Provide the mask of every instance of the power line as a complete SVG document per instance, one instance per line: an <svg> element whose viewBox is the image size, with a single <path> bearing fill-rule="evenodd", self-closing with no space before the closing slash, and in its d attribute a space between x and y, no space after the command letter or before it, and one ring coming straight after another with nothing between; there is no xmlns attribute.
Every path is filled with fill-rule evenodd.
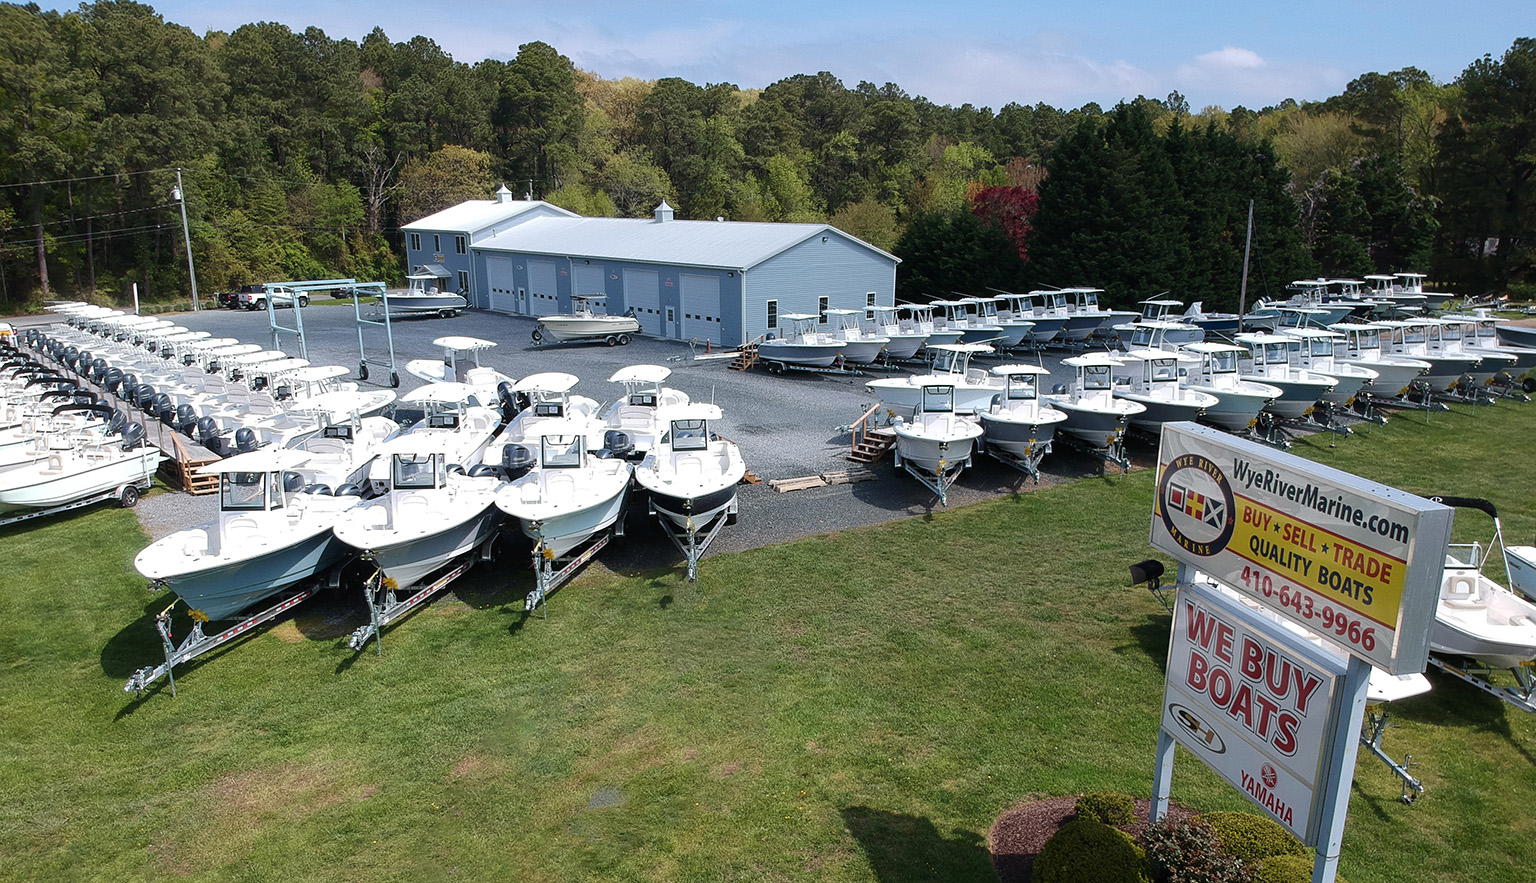
<svg viewBox="0 0 1536 883"><path fill-rule="evenodd" d="M0 183L0 187L26 187L53 184L70 183L126 177L175 171L175 167L99 175L13 183Z"/></svg>
<svg viewBox="0 0 1536 883"><path fill-rule="evenodd" d="M101 232L72 234L60 236L49 236L46 244L63 244L74 243L87 240L107 240L167 229L173 226L169 224L159 224ZM0 242L0 248L15 246L32 246L36 244L36 238L29 239Z"/></svg>
<svg viewBox="0 0 1536 883"><path fill-rule="evenodd" d="M170 202L137 209L125 209L124 211L43 222L41 226L49 227L122 216L136 213L154 211L171 207L175 204ZM17 224L7 227L0 227L0 233L8 232L13 230L36 229L38 224L28 223L26 224Z"/></svg>

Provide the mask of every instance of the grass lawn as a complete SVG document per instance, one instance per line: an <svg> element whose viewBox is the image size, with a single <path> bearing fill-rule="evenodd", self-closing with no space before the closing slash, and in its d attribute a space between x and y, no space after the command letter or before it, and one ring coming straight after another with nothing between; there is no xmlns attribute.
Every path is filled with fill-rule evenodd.
<svg viewBox="0 0 1536 883"><path fill-rule="evenodd" d="M0 532L0 878L14 879L453 880L989 880L985 833L996 816L1024 799L1108 788L1149 793L1169 617L1142 589L1128 587L1126 564L1147 557L1152 476L1145 472L1031 493L900 522L705 560L698 584L686 584L680 568L629 574L589 573L554 597L547 618L525 618L520 603L531 582L522 556L478 572L384 635L384 654L348 652L345 636L362 618L351 599L324 599L178 675L179 698L162 689L138 701L120 691L126 676L161 653L150 617L165 605L130 568L145 540L132 513L108 508ZM1388 750L1413 754L1429 792L1411 807L1398 802L1398 783L1373 757L1360 758L1341 868L1350 881L1529 881L1536 795L1536 721L1456 682L1433 674L1434 692L1396 706ZM1536 532L1536 487L1526 466L1536 406L1502 405L1431 416L1405 414L1330 448L1325 437L1298 444L1295 453L1411 490L1488 497L1497 503L1514 540ZM1174 799L1202 809L1247 809L1247 801L1184 754L1176 770ZM1458 535L1487 537L1488 518L1472 511L1458 516Z"/></svg>

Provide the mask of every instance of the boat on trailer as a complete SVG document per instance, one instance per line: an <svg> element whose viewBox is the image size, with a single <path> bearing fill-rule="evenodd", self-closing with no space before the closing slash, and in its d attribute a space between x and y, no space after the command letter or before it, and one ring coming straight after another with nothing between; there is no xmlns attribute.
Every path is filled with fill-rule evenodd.
<svg viewBox="0 0 1536 883"><path fill-rule="evenodd" d="M975 445L983 431L980 423L957 413L954 386L934 384L923 387L919 408L910 420L898 416L892 426L895 437L894 465L905 470L939 497L941 505L947 505L947 491L965 468L970 465Z"/></svg>
<svg viewBox="0 0 1536 883"><path fill-rule="evenodd" d="M601 341L611 346L628 344L632 336L640 331L640 321L632 315L611 315L597 310L606 303L606 296L590 295L571 295L572 313L537 317L539 324L532 332L532 339L536 346L548 339L563 342Z"/></svg>
<svg viewBox="0 0 1536 883"><path fill-rule="evenodd" d="M738 509L736 488L745 474L745 464L737 445L712 433L711 425L722 418L721 408L712 404L692 403L670 407L664 413L668 429L660 441L634 469L635 482L649 494L651 512L656 515L686 558L690 581L697 578L697 563L724 523L734 523Z"/></svg>
<svg viewBox="0 0 1536 883"><path fill-rule="evenodd" d="M1025 364L1010 364L994 367L991 373L1005 380L1005 390L996 396L988 408L976 412L983 429L983 447L985 452L1007 465L1019 469L1038 481L1038 462L1050 452L1057 427L1066 421L1068 415L1040 400L1038 387L1040 378L1050 376L1043 367Z"/></svg>
<svg viewBox="0 0 1536 883"><path fill-rule="evenodd" d="M407 275L407 290L385 291L381 298L390 315L428 315L435 314L444 318L451 318L468 307L468 301L462 294L445 291L439 288L440 277L433 273L419 272Z"/></svg>

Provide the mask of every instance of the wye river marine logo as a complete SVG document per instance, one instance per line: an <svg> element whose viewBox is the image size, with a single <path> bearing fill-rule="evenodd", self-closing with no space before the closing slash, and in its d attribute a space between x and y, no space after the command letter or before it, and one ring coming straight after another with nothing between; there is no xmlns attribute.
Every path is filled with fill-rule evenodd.
<svg viewBox="0 0 1536 883"><path fill-rule="evenodd" d="M1159 513L1164 527L1179 546L1191 554L1201 557L1210 557L1224 550L1232 537L1235 525L1235 498L1225 475L1217 465L1207 457L1196 454L1184 454L1175 458L1165 467L1157 489Z"/></svg>

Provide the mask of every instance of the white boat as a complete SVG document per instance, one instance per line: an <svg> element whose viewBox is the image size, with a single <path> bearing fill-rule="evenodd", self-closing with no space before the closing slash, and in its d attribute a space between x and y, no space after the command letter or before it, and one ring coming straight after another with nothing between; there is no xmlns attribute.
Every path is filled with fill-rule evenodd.
<svg viewBox="0 0 1536 883"><path fill-rule="evenodd" d="M1216 404L1206 408L1202 419L1224 430L1242 432L1252 427L1261 412L1283 393L1278 387L1243 377L1238 368L1240 358L1247 352L1244 348L1233 344L1202 341L1185 345L1181 351L1198 359L1198 364L1192 366L1182 382L1186 388L1212 395L1218 400Z"/></svg>
<svg viewBox="0 0 1536 883"><path fill-rule="evenodd" d="M1341 323L1330 326L1330 330L1343 334L1342 349L1336 356L1339 363L1356 365L1370 370L1378 374L1371 387L1372 394L1390 399L1406 394L1411 384L1431 368L1430 363L1405 356L1383 354L1381 350L1381 333L1387 326L1370 323Z"/></svg>
<svg viewBox="0 0 1536 883"><path fill-rule="evenodd" d="M984 431L977 420L956 413L955 389L951 386L935 384L923 387L919 408L910 420L898 416L892 426L895 437L894 465L907 471L939 496L941 504L947 505L947 490L970 463L975 446Z"/></svg>
<svg viewBox="0 0 1536 883"><path fill-rule="evenodd" d="M1329 280L1323 279L1295 280L1287 287L1292 293L1288 299L1281 301L1269 301L1263 298L1256 304L1256 308L1268 308L1299 307L1325 311L1317 316L1321 325L1325 325L1343 322L1356 312L1359 305L1351 303L1327 303L1326 297Z"/></svg>
<svg viewBox="0 0 1536 883"><path fill-rule="evenodd" d="M806 367L831 367L838 359L847 345L845 341L817 331L819 316L812 314L783 314L777 318L790 322L790 329L780 336L764 340L759 345L759 354L762 359L783 365Z"/></svg>
<svg viewBox="0 0 1536 883"><path fill-rule="evenodd" d="M444 350L442 359L410 359L405 366L407 372L430 383L449 382L465 383L476 388L482 404L490 404L498 399L501 383L515 385L516 379L481 363L481 354L497 346L495 342L468 336L453 335L436 338L432 343Z"/></svg>
<svg viewBox="0 0 1536 883"><path fill-rule="evenodd" d="M1485 547L1481 543L1451 544L1448 549L1435 618L1430 637L1431 649L1436 653L1470 657L1496 668L1518 669L1536 660L1536 603L1517 595L1484 574L1483 567L1496 546L1502 547L1502 528L1493 505L1483 500L1448 497L1433 498L1450 505L1480 509L1494 517L1495 531L1493 540Z"/></svg>
<svg viewBox="0 0 1536 883"><path fill-rule="evenodd" d="M935 309L940 318L939 326L946 330L960 332L959 343L985 343L998 347L1004 346L1005 332L1000 324L984 320L972 312L973 300L968 298L961 300L933 300L929 305Z"/></svg>
<svg viewBox="0 0 1536 883"><path fill-rule="evenodd" d="M1468 317L1445 315L1432 320L1439 325L1445 352L1451 355L1459 354L1479 359L1478 363L1466 373L1475 387L1489 384L1497 374L1511 372L1520 359L1516 354L1497 347L1480 347L1476 345L1476 324L1474 319Z"/></svg>
<svg viewBox="0 0 1536 883"><path fill-rule="evenodd" d="M732 442L717 437L710 430L712 423L722 418L719 406L703 403L687 403L665 410L667 431L662 442L654 447L634 469L635 482L650 494L651 505L654 510L684 529L701 529L722 512L734 515L736 508L736 488L745 474L745 464L738 447Z"/></svg>
<svg viewBox="0 0 1536 883"><path fill-rule="evenodd" d="M1065 392L1044 396L1050 406L1067 414L1067 419L1058 430L1095 450L1111 449L1119 443L1131 419L1145 410L1145 404L1115 397L1113 393L1113 369L1120 365L1119 358L1106 354L1091 353L1062 360L1064 365L1075 370L1074 382Z"/></svg>
<svg viewBox="0 0 1536 883"><path fill-rule="evenodd" d="M513 468L532 464L532 453L547 425L578 424L588 451L602 450L606 442L604 421L599 414L599 404L591 398L569 393L580 381L575 375L559 372L543 372L525 377L516 384L513 391L516 401L523 405L512 420L502 427L486 449L483 460L493 466ZM528 448L526 455L514 452L514 460L508 460L508 450L520 447Z"/></svg>
<svg viewBox="0 0 1536 883"><path fill-rule="evenodd" d="M1041 346L1056 341L1069 321L1065 315L1051 315L1037 300L1041 296L1034 292L1026 293L1000 292L996 298L999 303L998 318L1003 323L1027 321L1033 323L1024 341L1032 345Z"/></svg>
<svg viewBox="0 0 1536 883"><path fill-rule="evenodd" d="M363 502L358 495L336 495L303 489L304 481L294 470L308 464L312 457L304 451L273 449L244 454L199 468L199 474L219 474L220 508L217 520L158 539L135 557L134 565L142 575L169 588L192 609L215 621L231 618L259 602L342 564L351 553L332 533L342 515Z"/></svg>
<svg viewBox="0 0 1536 883"><path fill-rule="evenodd" d="M596 458L587 451L581 422L548 423L538 441L537 463L529 472L503 486L495 496L495 504L501 512L518 519L523 531L546 557L559 558L616 523L623 514L632 471L631 463L620 458Z"/></svg>
<svg viewBox="0 0 1536 883"><path fill-rule="evenodd" d="M304 441L296 450L308 455L308 460L294 470L304 477L306 489L313 489L321 493L332 492L354 485L363 486L368 480L369 468L386 443L399 435L400 427L392 420L379 416L356 417L328 424L316 435Z"/></svg>
<svg viewBox="0 0 1536 883"><path fill-rule="evenodd" d="M1278 334L1258 333L1237 335L1235 341L1248 349L1248 357L1239 361L1239 370L1246 378L1279 388L1283 394L1274 400L1266 410L1283 419L1298 420L1310 414L1321 400L1337 386L1337 379L1331 376L1293 366L1290 362L1290 349L1296 338Z"/></svg>
<svg viewBox="0 0 1536 883"><path fill-rule="evenodd" d="M1523 594L1526 598L1536 600L1536 546L1524 545L1504 546L1504 554L1510 588Z"/></svg>
<svg viewBox="0 0 1536 883"><path fill-rule="evenodd" d="M869 364L878 361L891 339L861 326L863 311L848 309L827 309L825 312L832 327L829 335L844 342L841 354L846 363Z"/></svg>
<svg viewBox="0 0 1536 883"><path fill-rule="evenodd" d="M1485 310L1479 310L1474 314L1443 317L1459 319L1463 324L1463 349L1474 354L1501 353L1514 357L1513 365L1505 369L1517 377L1536 367L1536 348L1511 344L1500 339L1500 321Z"/></svg>
<svg viewBox="0 0 1536 883"><path fill-rule="evenodd" d="M1144 410L1130 417L1130 426L1152 434L1159 433L1164 422L1194 421L1200 418L1206 410L1219 404L1215 395L1181 385L1180 365L1199 365L1199 358L1170 350L1137 349L1116 355L1122 367L1116 373L1113 394L1116 398L1141 404Z"/></svg>
<svg viewBox="0 0 1536 883"><path fill-rule="evenodd" d="M928 334L918 329L913 319L899 319L897 306L872 306L867 309L876 333L889 341L884 346L891 359L904 360L913 358L928 338Z"/></svg>
<svg viewBox="0 0 1536 883"><path fill-rule="evenodd" d="M951 329L944 327L942 322L934 322L933 307L928 304L903 304L897 308L910 314L911 328L925 335L925 346L939 344L949 344L959 342L962 332L958 329ZM907 327L905 321L902 327Z"/></svg>
<svg viewBox="0 0 1536 883"><path fill-rule="evenodd" d="M1342 406L1351 404L1362 391L1371 392L1379 375L1375 370L1353 362L1346 362L1337 358L1337 351L1344 348L1344 334L1324 328L1283 328L1277 333L1297 339L1291 351L1292 363L1299 368L1314 371L1334 378L1337 382L1332 390L1324 394L1320 401Z"/></svg>
<svg viewBox="0 0 1536 883"><path fill-rule="evenodd" d="M572 295L572 313L538 317L539 324L532 333L533 342L538 345L547 338L562 342L603 340L610 346L627 344L633 335L640 332L640 323L635 317L627 315L614 316L596 311L606 300L606 296Z"/></svg>
<svg viewBox="0 0 1536 883"><path fill-rule="evenodd" d="M381 299L391 315L413 315L436 314L444 318L450 318L468 307L468 301L462 294L447 292L438 288L439 276L431 273L414 273L407 276L407 290L385 291Z"/></svg>
<svg viewBox="0 0 1536 883"><path fill-rule="evenodd" d="M1521 326L1506 323L1496 325L1497 340L1501 345L1529 349L1536 349L1536 326Z"/></svg>
<svg viewBox="0 0 1536 883"><path fill-rule="evenodd" d="M146 442L143 426L130 422L114 434L63 451L51 452L47 458L27 466L0 473L0 514L11 510L51 508L109 493L118 493L126 503L137 499L138 489L151 481L162 458L161 452Z"/></svg>
<svg viewBox="0 0 1536 883"><path fill-rule="evenodd" d="M397 399L393 390L359 389L356 383L338 381L351 372L342 366L329 365L304 367L272 379L269 385L273 395L291 411L322 413L328 422L338 422L354 417L373 417L382 415Z"/></svg>
<svg viewBox="0 0 1536 883"><path fill-rule="evenodd" d="M1401 279L1393 275L1373 274L1364 277L1369 286L1368 296L1373 300L1389 305L1390 309L1381 314L1379 318L1394 318L1423 312L1427 305L1427 297L1422 290L1422 276L1418 276L1416 280L1409 274L1404 274L1407 278Z"/></svg>
<svg viewBox="0 0 1536 883"><path fill-rule="evenodd" d="M501 480L487 467L477 467L472 475L450 465L455 455L443 448L443 437L404 435L387 444L388 456L379 459L387 465L387 492L347 512L334 527L336 538L371 558L383 573L402 589L419 583L455 559L493 541L502 516L493 504Z"/></svg>
<svg viewBox="0 0 1536 883"><path fill-rule="evenodd" d="M424 414L423 419L412 425L390 442L385 443L370 477L377 482L387 481L391 467L389 457L397 450L412 453L427 451L443 454L446 465L456 465L466 469L478 465L499 424L499 414L477 403L474 389L463 383L436 383L419 387L401 398L401 404L422 407Z"/></svg>
<svg viewBox="0 0 1536 883"><path fill-rule="evenodd" d="M605 409L602 415L604 427L603 446L616 454L632 458L642 457L654 448L667 429L666 411L689 402L687 393L662 385L672 372L665 366L641 364L620 369L607 379L623 386L625 393ZM621 433L623 437L619 438L612 433Z"/></svg>
<svg viewBox="0 0 1536 883"><path fill-rule="evenodd" d="M1036 324L1033 319L1009 311L1005 313L1002 308L1007 305L1004 298L997 296L963 298L964 302L971 304L979 321L989 325L996 325L1002 328L1002 334L996 345L1000 350L1035 344L1034 331Z"/></svg>
<svg viewBox="0 0 1536 883"><path fill-rule="evenodd" d="M1000 451L1013 459L1032 464L1049 451L1058 426L1066 421L1068 415L1040 400L1038 387L1040 378L1049 376L1049 372L1039 366L1024 364L1007 364L994 367L990 373L1005 380L1004 392L996 396L987 408L976 412L984 433L984 444L987 451L994 454Z"/></svg>
<svg viewBox="0 0 1536 883"><path fill-rule="evenodd" d="M1382 349L1385 354L1403 356L1429 363L1430 369L1419 379L1429 384L1434 392L1444 392L1457 385L1462 376L1476 369L1481 362L1481 356L1461 351L1459 345L1453 352L1446 344L1443 325L1433 320L1419 318L1400 320L1387 320L1376 323L1384 327Z"/></svg>
<svg viewBox="0 0 1536 883"><path fill-rule="evenodd" d="M1205 338L1205 328L1183 320L1172 312L1183 305L1182 301L1160 298L1140 301L1141 315L1132 322L1115 324L1114 329L1122 342L1131 341L1125 349L1148 348L1178 348L1184 344L1199 342ZM1139 338L1138 333L1144 326L1154 322L1161 326L1155 342Z"/></svg>
<svg viewBox="0 0 1536 883"><path fill-rule="evenodd" d="M1059 289L1056 293L1065 297L1066 311L1071 318L1066 331L1076 336L1079 321L1097 320L1097 325L1088 329L1088 337L1114 336L1114 326L1133 320L1139 315L1130 311L1108 309L1102 306L1099 297L1105 290L1089 287ZM1087 338L1068 337L1081 341Z"/></svg>
<svg viewBox="0 0 1536 883"><path fill-rule="evenodd" d="M1194 301L1184 313L1178 317L1178 321L1200 327L1207 335L1216 334L1227 336L1244 331L1270 330L1274 328L1276 317L1267 314L1256 317L1247 317L1236 313L1204 311L1203 301Z"/></svg>
<svg viewBox="0 0 1536 883"><path fill-rule="evenodd" d="M866 382L866 389L888 407L908 413L921 405L925 387L939 385L953 387L954 408L961 413L970 413L988 408L994 396L1004 391L1005 383L1001 378L995 378L978 369L968 367L973 356L994 352L990 345L977 343L929 344L924 348L932 361L927 372L907 376L882 378Z"/></svg>

